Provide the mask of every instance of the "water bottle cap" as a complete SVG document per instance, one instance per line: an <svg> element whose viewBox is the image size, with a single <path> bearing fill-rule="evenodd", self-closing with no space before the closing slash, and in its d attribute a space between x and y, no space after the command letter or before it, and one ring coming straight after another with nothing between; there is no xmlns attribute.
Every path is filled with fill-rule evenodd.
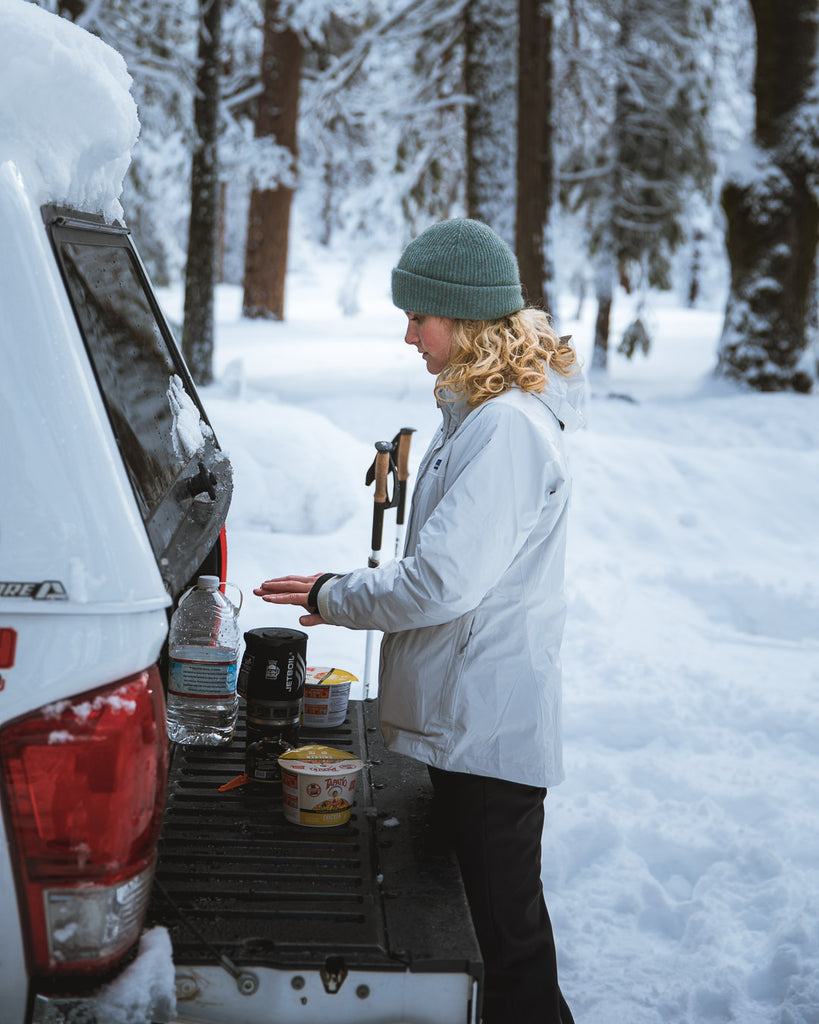
<svg viewBox="0 0 819 1024"><path fill-rule="evenodd" d="M197 585L198 589L210 591L217 590L220 585L220 579L218 576L210 575L203 575L198 577Z"/></svg>

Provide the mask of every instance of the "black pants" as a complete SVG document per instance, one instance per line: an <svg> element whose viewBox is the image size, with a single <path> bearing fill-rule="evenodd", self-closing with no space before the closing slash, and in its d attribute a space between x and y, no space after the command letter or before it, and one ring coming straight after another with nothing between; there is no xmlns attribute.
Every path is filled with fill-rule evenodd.
<svg viewBox="0 0 819 1024"><path fill-rule="evenodd" d="M437 820L452 844L457 856L485 968L483 1024L574 1024L572 1015L559 989L554 940L541 885L541 842L544 820L545 789L479 776L449 772L430 767L429 772L434 788Z"/></svg>

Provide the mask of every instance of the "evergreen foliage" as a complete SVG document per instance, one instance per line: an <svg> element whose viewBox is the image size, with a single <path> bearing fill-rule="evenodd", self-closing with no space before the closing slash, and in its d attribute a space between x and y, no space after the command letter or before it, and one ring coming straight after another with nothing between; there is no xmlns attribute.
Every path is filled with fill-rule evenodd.
<svg viewBox="0 0 819 1024"><path fill-rule="evenodd" d="M321 40L308 51L301 130L303 172L312 179L304 184L312 196L311 208L322 212L316 220L317 234L325 243L335 238L349 243L365 237L379 241L412 236L432 222L463 211L464 138L463 23L465 0L364 0L352 9L335 11Z"/></svg>
<svg viewBox="0 0 819 1024"><path fill-rule="evenodd" d="M758 387L807 387L815 371L806 358L816 322L815 265L816 164L819 146L815 0L554 0L554 151L561 204L552 257L562 287L575 278L580 292L592 277L598 298L597 363L605 365L611 308L618 288L641 292L676 284L691 303L724 278L723 215L714 198L722 194L732 277L718 372ZM388 244L396 248L434 220L471 211L503 230L502 218L513 211L516 107L511 93L518 5L498 0L280 0L281 20L299 35L304 51L298 130L298 168L279 141L253 133L262 43L262 0L225 0L220 132L223 280L242 281L248 197L253 187L295 186L299 236L312 243L338 246L350 254L350 281L344 287L345 309L355 312L354 286L369 249ZM195 85L197 0L36 0L98 34L125 56L142 125L122 201L153 280L160 285L180 280L186 260ZM755 64L752 9L761 22L754 136L729 164L754 109L749 83ZM644 341L633 324L623 350L640 351ZM752 241L760 251L754 262L746 258Z"/></svg>
<svg viewBox="0 0 819 1024"><path fill-rule="evenodd" d="M671 255L684 239L688 199L697 190L708 195L715 168L709 127L710 65L701 40L707 36L711 11L707 0L691 0L671 5L664 0L612 0L598 5L572 0L561 24L563 46L558 48L557 94L570 97L570 107L558 121L560 197L567 211L580 216L589 253L595 265L599 310L594 363L604 369L608 342L608 320L616 281L643 289L671 287Z"/></svg>
<svg viewBox="0 0 819 1024"><path fill-rule="evenodd" d="M650 348L650 337L642 319L639 315L624 331L617 351L629 358L638 350L647 355Z"/></svg>

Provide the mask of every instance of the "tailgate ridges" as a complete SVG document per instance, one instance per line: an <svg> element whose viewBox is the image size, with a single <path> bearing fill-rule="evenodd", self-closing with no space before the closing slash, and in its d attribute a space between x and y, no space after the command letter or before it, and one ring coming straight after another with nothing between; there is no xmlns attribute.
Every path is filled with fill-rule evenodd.
<svg viewBox="0 0 819 1024"><path fill-rule="evenodd" d="M177 964L181 955L193 963L213 962L215 949L220 955L239 956L245 964L291 964L320 950L358 957L365 965L382 967L393 961L387 949L374 839L374 818L362 812L372 804L368 769L361 774L351 821L335 828L317 829L294 825L283 819L280 785L256 784L219 792L219 787L244 772L244 726L240 720L232 744L222 748L174 747L151 917L170 928ZM312 732L302 740L350 750L367 761L366 739L361 706L352 701L347 725L327 733Z"/></svg>

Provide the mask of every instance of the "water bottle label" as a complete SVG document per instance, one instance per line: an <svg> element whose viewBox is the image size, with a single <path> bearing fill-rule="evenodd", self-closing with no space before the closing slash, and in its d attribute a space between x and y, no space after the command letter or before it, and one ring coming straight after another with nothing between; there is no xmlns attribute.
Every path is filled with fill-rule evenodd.
<svg viewBox="0 0 819 1024"><path fill-rule="evenodd" d="M236 692L237 672L237 662L223 663L209 661L179 660L171 658L170 665L169 692L184 696L212 697L217 696L231 696Z"/></svg>

